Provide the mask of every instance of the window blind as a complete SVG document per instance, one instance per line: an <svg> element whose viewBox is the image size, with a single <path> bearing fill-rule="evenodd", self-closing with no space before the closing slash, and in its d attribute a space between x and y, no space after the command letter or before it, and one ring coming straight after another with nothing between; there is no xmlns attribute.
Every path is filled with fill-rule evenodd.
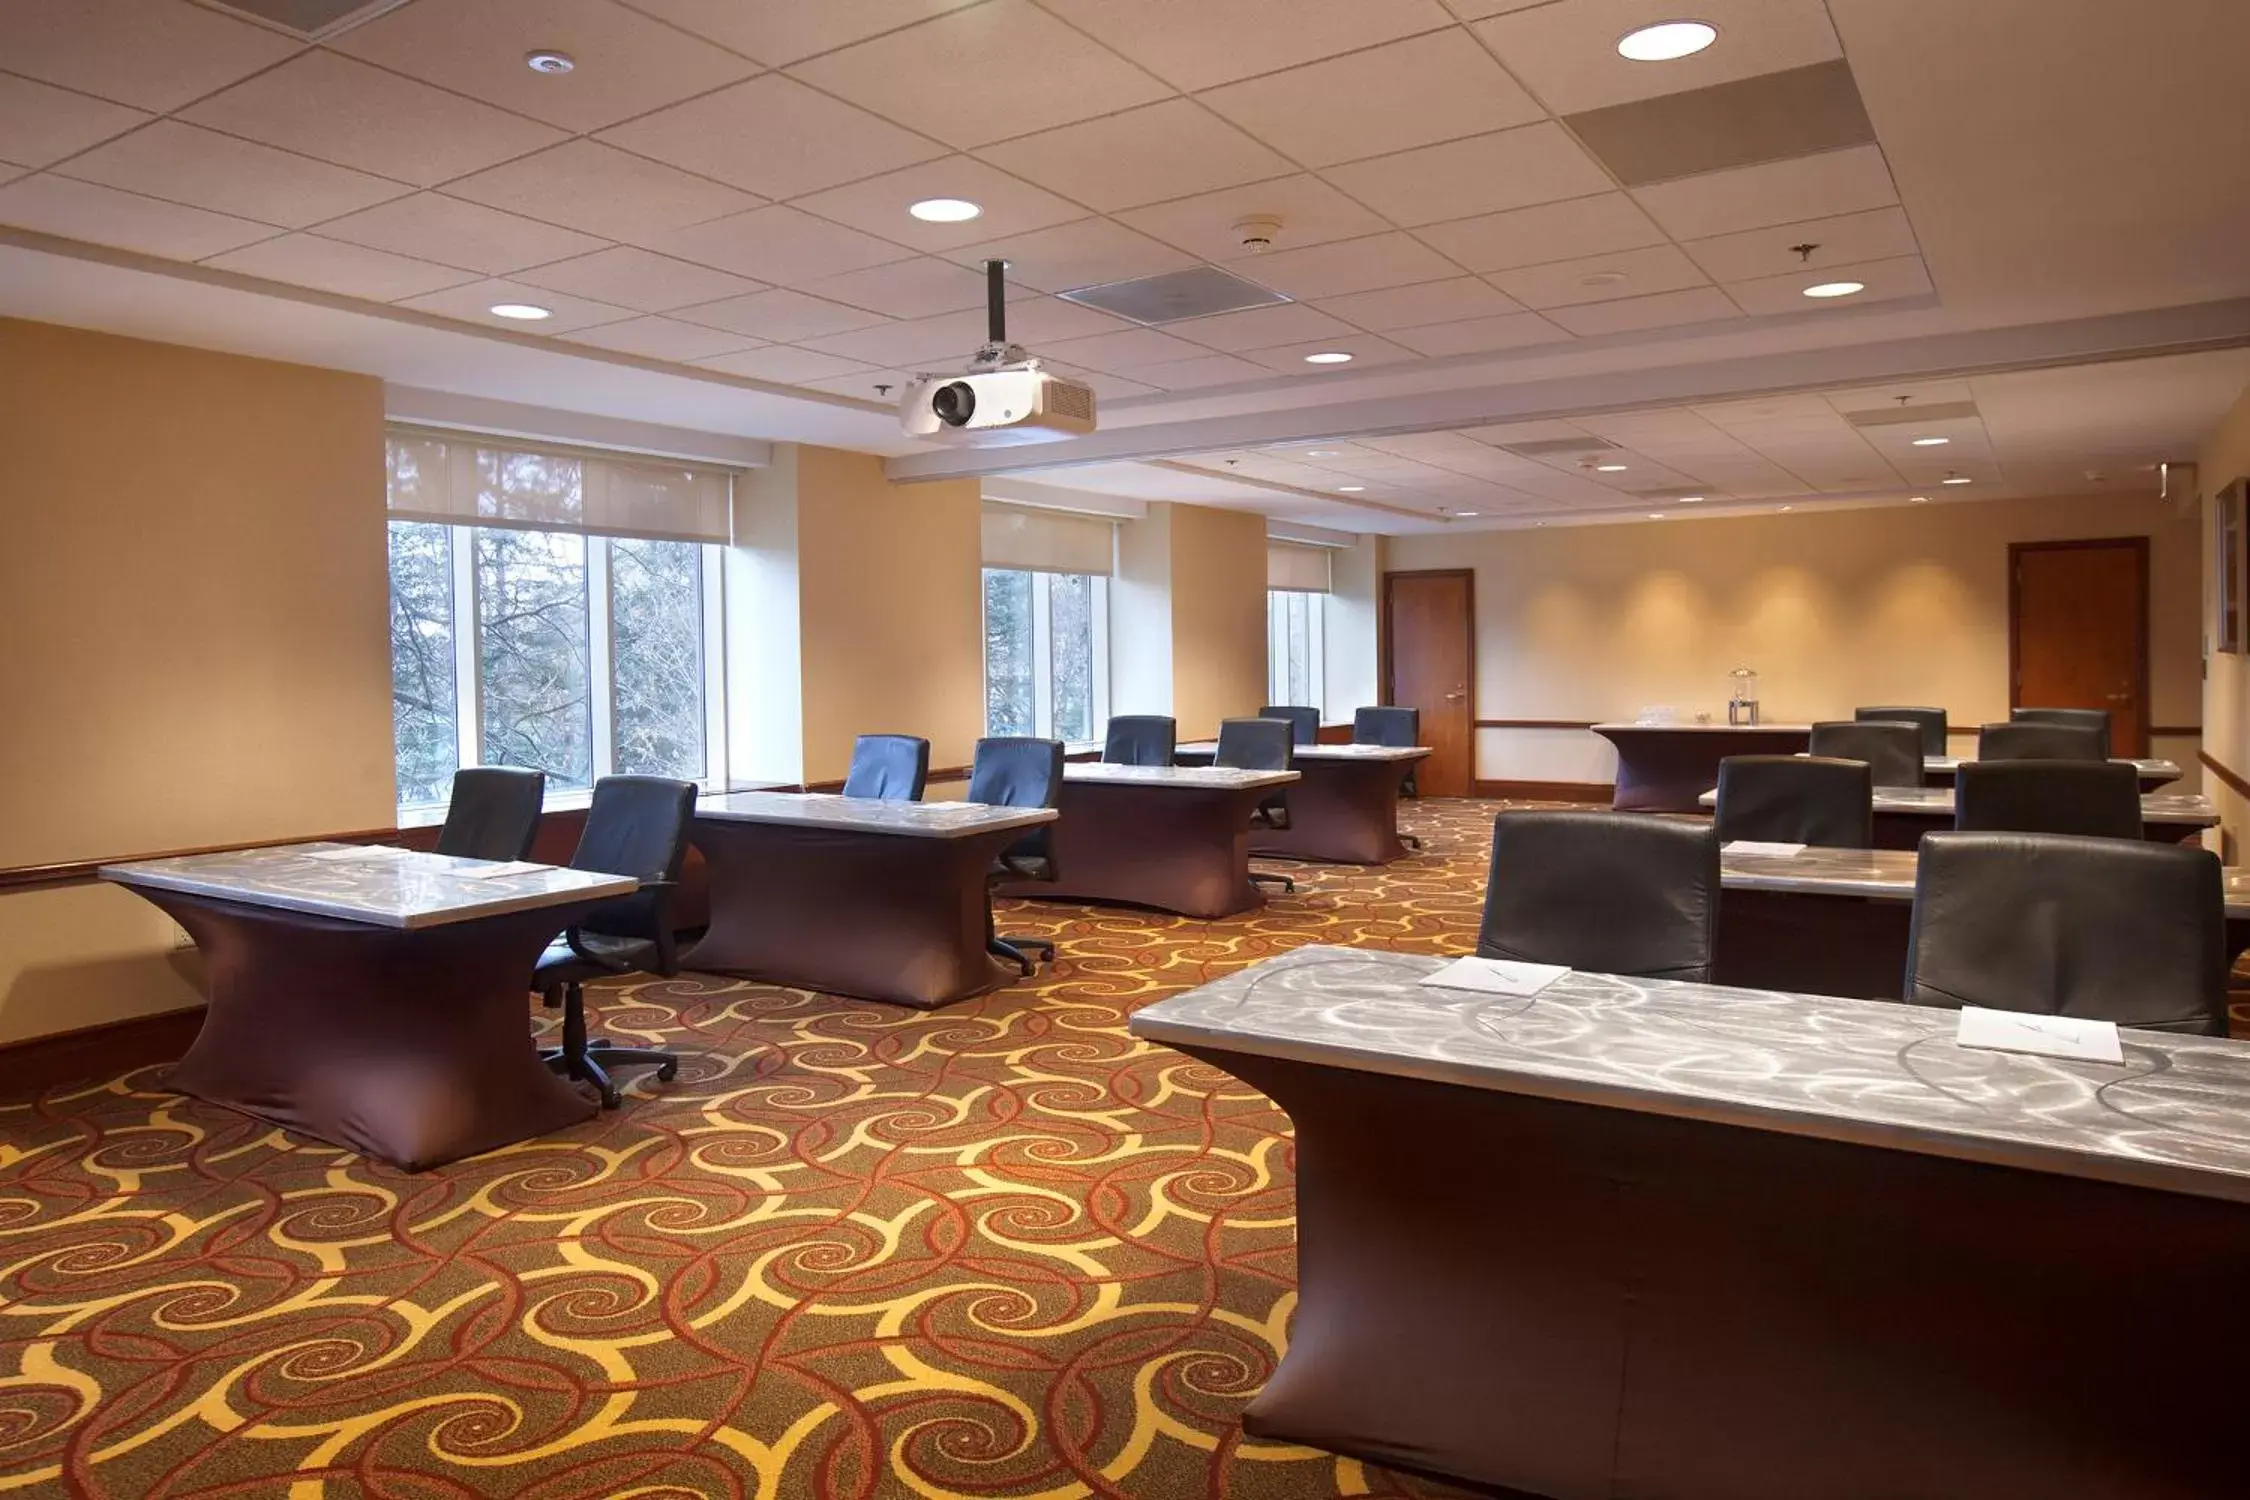
<svg viewBox="0 0 2250 1500"><path fill-rule="evenodd" d="M988 502L982 508L982 554L984 567L1044 572L1109 575L1114 571L1115 523L1106 518Z"/></svg>
<svg viewBox="0 0 2250 1500"><path fill-rule="evenodd" d="M1326 593L1331 590L1331 556L1328 549L1269 538L1267 587L1271 590Z"/></svg>
<svg viewBox="0 0 2250 1500"><path fill-rule="evenodd" d="M724 543L730 540L732 473L725 469L637 455L521 445L479 435L393 428L387 435L388 508L395 519L651 539Z"/></svg>

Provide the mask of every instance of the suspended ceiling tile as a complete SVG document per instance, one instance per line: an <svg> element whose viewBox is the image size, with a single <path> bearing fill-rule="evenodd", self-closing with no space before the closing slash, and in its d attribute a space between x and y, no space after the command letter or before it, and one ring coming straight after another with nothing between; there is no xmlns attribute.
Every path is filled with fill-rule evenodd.
<svg viewBox="0 0 2250 1500"><path fill-rule="evenodd" d="M988 161L1094 209L1108 212L1207 192L1282 175L1292 170L1290 161L1192 100L1181 98L1058 127L983 148L980 154Z"/></svg>
<svg viewBox="0 0 2250 1500"><path fill-rule="evenodd" d="M1558 124L1546 122L1334 167L1323 173L1335 185L1399 225L1410 227L1601 193L1613 185L1607 174Z"/></svg>
<svg viewBox="0 0 2250 1500"><path fill-rule="evenodd" d="M323 236L499 276L542 263L583 255L605 247L603 241L573 231L427 191L399 199L321 225Z"/></svg>
<svg viewBox="0 0 2250 1500"><path fill-rule="evenodd" d="M1869 145L1798 159L1711 173L1633 190L1633 196L1675 240L1703 239L1759 228L1835 217L1896 204L1897 193L1879 147Z"/></svg>
<svg viewBox="0 0 2250 1500"><path fill-rule="evenodd" d="M1005 236L1021 235L1087 218L1083 208L973 157L954 154L797 199L794 207L932 253L950 252ZM909 210L916 202L945 198L974 202L981 210L976 218L960 223L933 223L914 218Z"/></svg>
<svg viewBox="0 0 2250 1500"><path fill-rule="evenodd" d="M1527 306L1541 309L1620 299L1707 285L1705 275L1676 247L1664 245L1495 273L1489 278L1496 286Z"/></svg>
<svg viewBox="0 0 2250 1500"><path fill-rule="evenodd" d="M1248 360L1229 355L1212 354L1193 359L1141 367L1135 370L1135 378L1165 390L1196 389L1271 378L1271 371Z"/></svg>
<svg viewBox="0 0 2250 1500"><path fill-rule="evenodd" d="M1047 8L1181 90L1200 90L1229 81L1272 72L1448 25L1455 19L1432 0L1384 0L1378 5L1359 0L1138 0L1123 6L1112 0L1045 0Z"/></svg>
<svg viewBox="0 0 2250 1500"><path fill-rule="evenodd" d="M978 0L626 0L632 7L775 68L923 21L974 3Z"/></svg>
<svg viewBox="0 0 2250 1500"><path fill-rule="evenodd" d="M897 319L916 319L985 306L987 295L985 276L948 261L926 256L917 257L803 283L800 289L814 296L863 308ZM1019 299L1037 295L1028 288L1012 288L1011 295Z"/></svg>
<svg viewBox="0 0 2250 1500"><path fill-rule="evenodd" d="M1151 237L1107 219L1089 218L1050 228L979 241L951 255L960 264L978 265L988 257L1007 259L1010 281L1048 292L1060 292L1163 274L1195 265L1194 258Z"/></svg>
<svg viewBox="0 0 2250 1500"><path fill-rule="evenodd" d="M880 325L890 320L865 310L786 289L776 289L673 309L682 319L775 342L791 342Z"/></svg>
<svg viewBox="0 0 2250 1500"><path fill-rule="evenodd" d="M1554 309L1547 316L1581 338L1728 320L1742 315L1725 293L1713 287L1699 287L1656 294Z"/></svg>
<svg viewBox="0 0 2250 1500"><path fill-rule="evenodd" d="M569 296L508 279L488 279L404 300L400 306L521 333L555 334L633 318L631 309ZM502 318L492 314L492 306L511 304L537 305L549 309L550 318L533 323Z"/></svg>
<svg viewBox="0 0 2250 1500"><path fill-rule="evenodd" d="M1454 277L1460 268L1410 235L1394 232L1292 250L1280 249L1241 262L1236 271L1252 280L1296 299L1339 296L1404 286Z"/></svg>
<svg viewBox="0 0 2250 1500"><path fill-rule="evenodd" d="M1358 327L1376 332L1520 312L1522 306L1486 282L1474 277L1455 277L1443 280L1324 299L1318 304L1322 309Z"/></svg>
<svg viewBox="0 0 2250 1500"><path fill-rule="evenodd" d="M0 187L0 224L180 260L196 260L276 235L271 226L48 174L25 176Z"/></svg>
<svg viewBox="0 0 2250 1500"><path fill-rule="evenodd" d="M478 280L476 273L308 233L284 235L212 257L203 262L212 267L351 297L388 302Z"/></svg>
<svg viewBox="0 0 2250 1500"><path fill-rule="evenodd" d="M1261 253L1246 245L1240 221L1254 217L1278 219L1281 227L1272 244L1277 251L1375 234L1392 227L1376 214L1317 177L1301 174L1121 212L1117 217L1126 224L1206 260L1222 263Z"/></svg>
<svg viewBox="0 0 2250 1500"><path fill-rule="evenodd" d="M1628 195L1614 192L1425 226L1415 234L1470 270L1489 272L1663 244L1666 235Z"/></svg>
<svg viewBox="0 0 2250 1500"><path fill-rule="evenodd" d="M1564 114L1700 88L1841 57L1841 47L1822 0L1697 0L1690 16L1678 16L1643 0L1563 0L1554 4L1518 10L1475 24L1475 33L1551 111ZM1618 40L1637 27L1672 19L1699 19L1717 27L1718 40L1703 52L1663 63L1634 62L1617 52Z"/></svg>
<svg viewBox="0 0 2250 1500"><path fill-rule="evenodd" d="M1205 347L1234 353L1354 332L1349 325L1317 309L1300 304L1285 303L1167 325L1166 331Z"/></svg>
<svg viewBox="0 0 2250 1500"><path fill-rule="evenodd" d="M10 0L0 7L0 58L10 72L146 110L167 112L290 57L302 45L274 31L178 0Z"/></svg>
<svg viewBox="0 0 2250 1500"><path fill-rule="evenodd" d="M26 167L43 167L131 129L151 118L144 111L0 72L0 159Z"/></svg>
<svg viewBox="0 0 2250 1500"><path fill-rule="evenodd" d="M790 198L946 155L943 146L864 109L827 95L782 74L768 74L697 97L601 132L602 141L772 199Z"/></svg>
<svg viewBox="0 0 2250 1500"><path fill-rule="evenodd" d="M1046 345L1039 351L1042 356L1105 372L1131 372L1144 366L1196 358L1210 352L1203 347L1152 328L1134 328Z"/></svg>
<svg viewBox="0 0 2250 1500"><path fill-rule="evenodd" d="M1503 350L1565 340L1571 336L1564 330L1535 313L1526 312L1395 331L1391 336L1398 342L1432 357Z"/></svg>
<svg viewBox="0 0 2250 1500"><path fill-rule="evenodd" d="M1745 311L1754 315L1803 312L1861 306L1876 301L1928 295L1933 291L1926 267L1918 256L1908 256L1864 264L1829 266L1750 281L1726 283L1726 290ZM1860 281L1866 290L1854 295L1825 302L1803 296L1803 288L1831 281Z"/></svg>
<svg viewBox="0 0 2250 1500"><path fill-rule="evenodd" d="M809 380L834 380L842 377L867 374L867 368L853 361L804 349L775 347L701 360L707 367L750 378L792 384Z"/></svg>
<svg viewBox="0 0 2250 1500"><path fill-rule="evenodd" d="M64 175L220 213L300 229L412 192L408 185L171 120L160 120L70 160L59 169Z"/></svg>
<svg viewBox="0 0 2250 1500"><path fill-rule="evenodd" d="M1737 281L1790 273L1804 266L1820 267L1916 254L1918 248L1903 208L1894 207L1686 242L1682 247L1715 281ZM1809 258L1798 253L1801 247L1813 246Z"/></svg>
<svg viewBox="0 0 2250 1500"><path fill-rule="evenodd" d="M685 362L738 351L753 346L755 341L743 335L727 333L667 318L651 316L626 320L582 330L568 335L567 341L649 358Z"/></svg>
<svg viewBox="0 0 2250 1500"><path fill-rule="evenodd" d="M633 241L759 206L758 198L712 181L592 140L580 138L445 185L446 194L611 239Z"/></svg>
<svg viewBox="0 0 2250 1500"><path fill-rule="evenodd" d="M518 278L538 286L655 314L757 292L762 284L729 273L628 246L617 246L520 272Z"/></svg>
<svg viewBox="0 0 2250 1500"><path fill-rule="evenodd" d="M783 205L772 205L651 238L647 247L766 282L791 285L905 258L912 253L905 248Z"/></svg>

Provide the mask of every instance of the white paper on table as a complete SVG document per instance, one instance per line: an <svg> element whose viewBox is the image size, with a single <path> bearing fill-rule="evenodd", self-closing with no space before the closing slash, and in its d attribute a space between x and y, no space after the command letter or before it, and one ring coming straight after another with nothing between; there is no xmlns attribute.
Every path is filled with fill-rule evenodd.
<svg viewBox="0 0 2250 1500"><path fill-rule="evenodd" d="M495 879L544 871L548 867L535 862L519 861L510 861L481 864L473 868L455 870L451 872L459 878L481 880Z"/></svg>
<svg viewBox="0 0 2250 1500"><path fill-rule="evenodd" d="M2113 1022L1970 1007L1961 1009L1956 1041L1960 1047L2017 1052L2118 1064L2123 1062L2119 1029Z"/></svg>
<svg viewBox="0 0 2250 1500"><path fill-rule="evenodd" d="M1460 958L1418 981L1423 985L1518 997L1535 995L1571 971L1565 966L1551 965L1468 956Z"/></svg>
<svg viewBox="0 0 2250 1500"><path fill-rule="evenodd" d="M395 846L375 845L356 845L332 849L307 851L305 857L313 860L343 862L387 859L404 857L413 852Z"/></svg>
<svg viewBox="0 0 2250 1500"><path fill-rule="evenodd" d="M1799 843L1736 840L1724 844L1722 852L1728 854L1790 858L1802 853L1807 845Z"/></svg>

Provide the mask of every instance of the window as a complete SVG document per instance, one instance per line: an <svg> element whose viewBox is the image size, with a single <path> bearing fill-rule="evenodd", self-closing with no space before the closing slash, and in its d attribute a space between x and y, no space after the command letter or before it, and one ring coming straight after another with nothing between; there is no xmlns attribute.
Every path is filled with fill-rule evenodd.
<svg viewBox="0 0 2250 1500"><path fill-rule="evenodd" d="M604 774L640 773L710 781L724 766L722 552L708 534L724 521L724 503L690 516L680 498L690 481L708 488L715 476L661 468L640 474L646 463L481 447L468 438L394 435L391 445L391 638L398 797L403 806L443 804L460 765L505 764L544 769L551 790L585 789ZM607 526L686 534L617 534L584 524L590 510ZM501 524L461 524L463 514Z"/></svg>
<svg viewBox="0 0 2250 1500"><path fill-rule="evenodd" d="M1269 703L1324 708L1323 618L1324 594L1272 588L1269 592Z"/></svg>
<svg viewBox="0 0 2250 1500"><path fill-rule="evenodd" d="M1098 574L1045 572L987 567L983 574L988 734L1056 738L1071 742L1090 742L1108 716L1107 577Z"/></svg>

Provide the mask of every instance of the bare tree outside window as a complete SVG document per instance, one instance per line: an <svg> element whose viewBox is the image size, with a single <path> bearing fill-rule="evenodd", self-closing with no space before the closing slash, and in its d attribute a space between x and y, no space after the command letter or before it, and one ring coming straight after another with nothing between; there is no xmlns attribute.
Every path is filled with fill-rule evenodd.
<svg viewBox="0 0 2250 1500"><path fill-rule="evenodd" d="M985 649L988 734L1002 736L1027 736L1035 733L1033 578L1029 572L988 569L984 571L985 593Z"/></svg>
<svg viewBox="0 0 2250 1500"><path fill-rule="evenodd" d="M485 764L525 766L545 770L551 788L587 788L592 782L592 745L585 538L579 534L479 528L475 532L481 697L481 758Z"/></svg>
<svg viewBox="0 0 2250 1500"><path fill-rule="evenodd" d="M702 548L694 543L631 539L609 540L615 764L618 772L701 779L706 773L703 637Z"/></svg>
<svg viewBox="0 0 2250 1500"><path fill-rule="evenodd" d="M398 799L403 804L444 801L458 763L457 698L451 528L433 523L393 522L389 526L390 584L390 625Z"/></svg>
<svg viewBox="0 0 2250 1500"><path fill-rule="evenodd" d="M1093 578L1080 574L1057 574L1050 577L1050 667L1053 697L1051 737L1081 742L1094 738L1093 719L1094 675L1092 606Z"/></svg>

